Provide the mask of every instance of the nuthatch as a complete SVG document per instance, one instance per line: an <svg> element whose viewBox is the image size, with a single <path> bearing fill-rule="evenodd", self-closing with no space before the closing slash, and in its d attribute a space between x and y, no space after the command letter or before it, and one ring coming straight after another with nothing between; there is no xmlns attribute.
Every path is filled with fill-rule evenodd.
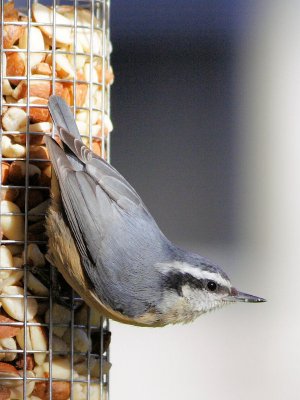
<svg viewBox="0 0 300 400"><path fill-rule="evenodd" d="M46 136L46 143L55 173L52 183L52 203L47 215L46 224L49 241L48 258L51 264L55 265L72 288L90 305L106 316L120 322L142 326L161 326L192 321L201 314L233 302L247 302L258 303L266 300L236 290L222 269L199 255L183 250L168 240L160 230L155 221L137 193L118 171L84 145L69 107L60 97L52 96L49 101L49 110L62 143L62 148L50 136Z"/></svg>

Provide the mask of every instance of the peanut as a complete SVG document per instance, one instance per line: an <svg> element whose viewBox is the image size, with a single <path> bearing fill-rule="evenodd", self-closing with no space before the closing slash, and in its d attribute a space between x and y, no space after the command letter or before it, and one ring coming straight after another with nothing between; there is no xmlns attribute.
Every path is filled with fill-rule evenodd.
<svg viewBox="0 0 300 400"><path fill-rule="evenodd" d="M10 325L12 323L16 322L15 320L6 315L2 314L0 314L0 323L7 323L8 325L1 325L0 328L0 339L4 338L8 338L13 337L17 335L21 328L22 327L14 326Z"/></svg>
<svg viewBox="0 0 300 400"><path fill-rule="evenodd" d="M52 382L52 400L66 400L69 398L70 394L70 382L59 381L56 381ZM49 386L50 386L49 382L37 382L35 386L35 388L33 392L33 395L43 400L48 400L50 395Z"/></svg>
<svg viewBox="0 0 300 400"><path fill-rule="evenodd" d="M9 173L9 163L5 162L1 162L1 170L2 168L1 175L1 183L2 185L6 185L8 181Z"/></svg>

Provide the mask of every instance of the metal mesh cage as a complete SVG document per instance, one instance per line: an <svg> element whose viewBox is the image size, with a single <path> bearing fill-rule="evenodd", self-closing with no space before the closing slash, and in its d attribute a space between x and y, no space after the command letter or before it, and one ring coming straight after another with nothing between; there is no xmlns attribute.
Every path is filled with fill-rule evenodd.
<svg viewBox="0 0 300 400"><path fill-rule="evenodd" d="M54 266L49 265L46 257L47 243L44 228L44 218L49 204L51 169L42 135L49 133L55 134L47 106L50 94L59 94L71 106L84 142L100 155L110 161L110 134L112 127L110 116L110 86L113 81L113 73L110 66L109 13L110 3L105 0L63 0L43 1L19 0L14 3L1 0L0 31L0 92L1 138L0 142L1 182L0 323L0 399L51 399L58 400L77 399L109 399L109 322L87 306L65 282Z"/></svg>

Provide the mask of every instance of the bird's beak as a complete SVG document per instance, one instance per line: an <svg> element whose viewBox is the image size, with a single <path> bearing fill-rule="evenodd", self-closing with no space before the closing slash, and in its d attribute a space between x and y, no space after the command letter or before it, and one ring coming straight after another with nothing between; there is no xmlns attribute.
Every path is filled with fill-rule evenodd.
<svg viewBox="0 0 300 400"><path fill-rule="evenodd" d="M238 291L234 288L232 288L231 293L226 300L234 302L242 302L257 303L266 302L266 300L260 297L255 296L241 292Z"/></svg>

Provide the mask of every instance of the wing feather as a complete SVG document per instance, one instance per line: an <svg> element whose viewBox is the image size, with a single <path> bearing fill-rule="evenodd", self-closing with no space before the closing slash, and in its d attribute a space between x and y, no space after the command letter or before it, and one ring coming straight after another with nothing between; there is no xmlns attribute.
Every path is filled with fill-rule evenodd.
<svg viewBox="0 0 300 400"><path fill-rule="evenodd" d="M61 139L64 144L64 150L48 135L45 140L49 153L60 187L65 214L78 249L84 269L94 287L95 293L113 309L122 309L128 315L141 315L154 305L147 300L154 297L153 292L158 294L160 282L151 267L146 274L140 271L147 271L148 265L153 265L164 257L166 239L159 229L137 193L121 174L105 161L87 148L77 136L77 132L73 133L66 130L71 126L68 117L66 123L62 118L61 113L60 102L55 102L55 107L51 107L52 97L49 102L52 116ZM58 107L58 125L56 121L57 112L56 107ZM140 289L136 291L138 280Z"/></svg>

